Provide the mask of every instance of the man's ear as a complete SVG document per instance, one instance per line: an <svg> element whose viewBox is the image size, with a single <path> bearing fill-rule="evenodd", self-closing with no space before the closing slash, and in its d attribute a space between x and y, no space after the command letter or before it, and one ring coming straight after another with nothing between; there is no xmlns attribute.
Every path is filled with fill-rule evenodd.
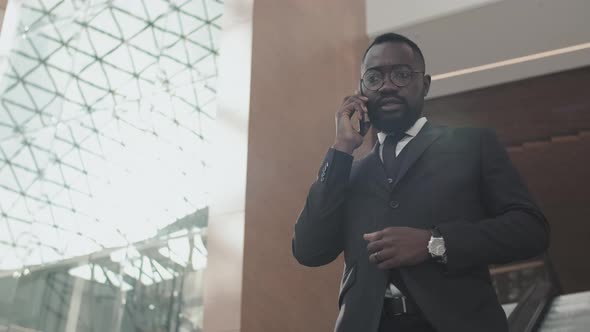
<svg viewBox="0 0 590 332"><path fill-rule="evenodd" d="M426 97L429 91L431 83L431 76L429 75L424 75L423 80L423 97Z"/></svg>

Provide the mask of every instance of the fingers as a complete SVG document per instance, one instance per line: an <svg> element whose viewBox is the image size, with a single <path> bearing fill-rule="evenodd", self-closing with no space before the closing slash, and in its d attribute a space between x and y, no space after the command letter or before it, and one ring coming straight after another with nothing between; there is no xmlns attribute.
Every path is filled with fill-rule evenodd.
<svg viewBox="0 0 590 332"><path fill-rule="evenodd" d="M393 256L392 258L385 260L380 263L377 264L377 268L381 270L387 270L400 267L402 266L401 261L396 257L398 256Z"/></svg>
<svg viewBox="0 0 590 332"><path fill-rule="evenodd" d="M427 248L427 244L430 237L430 231L421 229L406 227L389 227L379 231L362 235L367 242L367 253L370 262L374 264L380 269L388 269L419 264L427 260L429 256Z"/></svg>
<svg viewBox="0 0 590 332"><path fill-rule="evenodd" d="M382 256L381 250L377 252L373 253L369 255L369 262L370 262L374 264L378 264L384 260L384 259Z"/></svg>
<svg viewBox="0 0 590 332"><path fill-rule="evenodd" d="M373 254L373 253L381 251L388 247L392 246L392 245L391 241L388 241L384 239L380 239L382 240L371 241L367 246L367 250L369 254Z"/></svg>
<svg viewBox="0 0 590 332"><path fill-rule="evenodd" d="M367 247L367 251L369 255L369 261L374 264L380 269L384 270L394 268L400 266L399 255L398 249L395 246L392 236L395 231L395 228L390 227L376 232L364 234L363 237L368 242Z"/></svg>
<svg viewBox="0 0 590 332"><path fill-rule="evenodd" d="M354 99L356 99L361 101L364 103L366 103L368 100L368 98L357 93L355 94L350 96L346 96L343 100L343 104L349 100Z"/></svg>
<svg viewBox="0 0 590 332"><path fill-rule="evenodd" d="M365 103L367 100L366 98L358 95L353 95L345 98L335 114L336 132L335 142L332 147L337 150L352 154L363 142L363 136L355 126L357 124L353 121L353 117L355 114L362 115L368 112Z"/></svg>
<svg viewBox="0 0 590 332"><path fill-rule="evenodd" d="M369 261L374 264L380 269L384 270L393 268L401 266L397 253L397 251L393 248L388 248L381 251L376 252L369 255Z"/></svg>
<svg viewBox="0 0 590 332"><path fill-rule="evenodd" d="M355 101L357 101L357 104L359 105L362 111L358 113L362 115L369 113L368 112L368 110L366 104L368 100L369 99L363 96L356 96Z"/></svg>
<svg viewBox="0 0 590 332"><path fill-rule="evenodd" d="M357 101L351 103L344 107L349 111L345 113L350 117L352 117L356 111L357 112L359 116L360 114L359 118L362 118L363 114L365 114L366 110L366 106L363 104Z"/></svg>
<svg viewBox="0 0 590 332"><path fill-rule="evenodd" d="M350 96L344 98L342 105L339 113L347 114L350 118L355 111L362 115L368 113L367 106L366 108L366 103L368 100L365 96L354 95Z"/></svg>
<svg viewBox="0 0 590 332"><path fill-rule="evenodd" d="M363 236L364 240L371 242L375 241L380 240L383 238L383 231L376 231L378 232L368 233L364 234Z"/></svg>

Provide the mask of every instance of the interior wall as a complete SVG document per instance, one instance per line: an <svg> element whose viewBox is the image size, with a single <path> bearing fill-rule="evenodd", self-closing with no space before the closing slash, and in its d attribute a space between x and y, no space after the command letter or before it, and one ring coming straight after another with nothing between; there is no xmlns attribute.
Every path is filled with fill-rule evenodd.
<svg viewBox="0 0 590 332"><path fill-rule="evenodd" d="M587 84L590 79L590 67L574 70L434 99L426 102L425 113L433 122L455 126L490 127L496 129L500 139L507 147L512 160L527 183L530 190L549 220L552 229L550 253L565 292L576 292L590 289L590 268L587 263L585 245L590 235L590 166L590 102Z"/></svg>
<svg viewBox="0 0 590 332"><path fill-rule="evenodd" d="M500 1L474 0L430 1L433 5L424 5L425 0L401 1L368 0L368 22L372 22L373 27L380 26L379 30L367 30L369 37L386 30L388 25L395 32L408 36L418 44L426 56L426 66L435 81L429 93L430 97L438 97L563 71L590 65L590 41L587 31L590 31L590 21L587 14L590 10L590 0L566 0L562 1L540 0ZM442 79L435 76L455 71L494 63L554 50L561 50L545 57L503 66ZM410 26L398 27L404 21L400 16L415 19ZM420 14L406 12L421 5L430 9L419 10Z"/></svg>
<svg viewBox="0 0 590 332"><path fill-rule="evenodd" d="M343 263L339 260L325 267L309 268L299 265L291 255L291 240L294 224L303 204L310 184L314 181L324 154L334 141L334 114L344 97L354 92L360 73L360 58L366 46L364 1L348 0L305 1L297 0L255 0L254 5L253 48L246 203L246 210L241 331L248 332L272 331L332 331L337 313L337 295Z"/></svg>

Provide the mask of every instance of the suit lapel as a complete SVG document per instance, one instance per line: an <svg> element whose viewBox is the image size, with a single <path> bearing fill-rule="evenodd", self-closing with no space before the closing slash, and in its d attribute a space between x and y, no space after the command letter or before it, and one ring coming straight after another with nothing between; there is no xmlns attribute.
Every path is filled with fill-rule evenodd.
<svg viewBox="0 0 590 332"><path fill-rule="evenodd" d="M405 155L401 163L399 172L395 182L394 181L393 187L395 187L404 176L410 168L419 158L424 152L435 140L439 138L443 131L441 127L432 127L429 122L427 122L420 131L417 136L412 139L404 149L405 150Z"/></svg>

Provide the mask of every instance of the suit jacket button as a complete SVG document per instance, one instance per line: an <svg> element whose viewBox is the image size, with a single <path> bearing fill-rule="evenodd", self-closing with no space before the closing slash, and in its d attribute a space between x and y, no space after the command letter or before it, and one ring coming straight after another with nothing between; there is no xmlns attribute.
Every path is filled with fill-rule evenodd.
<svg viewBox="0 0 590 332"><path fill-rule="evenodd" d="M390 184L392 184L393 183L393 179L391 178L387 178L387 182Z"/></svg>
<svg viewBox="0 0 590 332"><path fill-rule="evenodd" d="M398 208L400 204L398 203L400 202L393 200L395 201L391 201L389 204L390 207L394 209Z"/></svg>

